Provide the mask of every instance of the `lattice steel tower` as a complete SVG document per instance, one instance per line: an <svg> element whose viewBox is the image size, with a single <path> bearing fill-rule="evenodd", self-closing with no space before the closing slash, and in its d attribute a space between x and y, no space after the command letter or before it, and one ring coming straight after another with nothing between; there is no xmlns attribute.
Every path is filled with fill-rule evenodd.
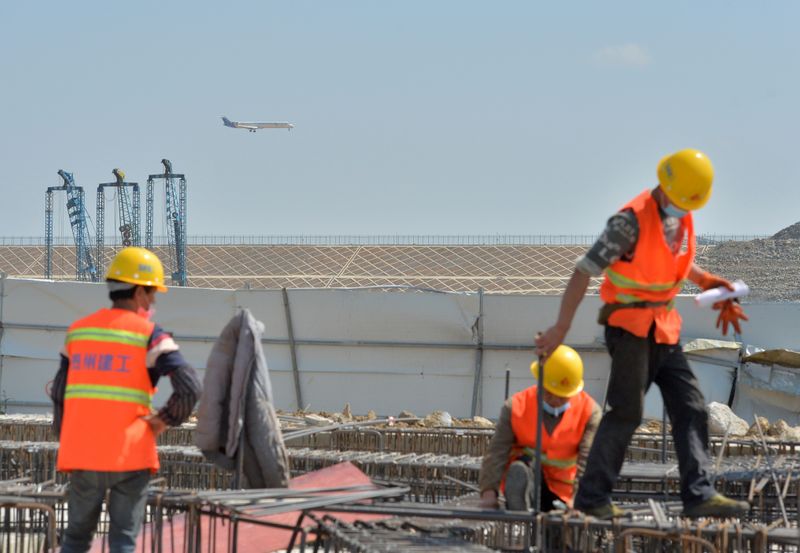
<svg viewBox="0 0 800 553"><path fill-rule="evenodd" d="M186 180L184 175L173 173L171 162L165 158L160 161L164 166L164 174L149 175L146 190L146 214L145 247L152 250L153 244L154 206L154 186L156 181L164 180L165 196L165 224L168 241L169 263L173 285L184 286L188 284L186 261L187 224L186 211L187 207L186 194Z"/></svg>
<svg viewBox="0 0 800 553"><path fill-rule="evenodd" d="M85 197L83 187L75 185L73 174L60 169L58 173L64 181L62 186L47 187L45 200L46 206L46 230L45 241L46 249L45 278L52 279L53 235L53 194L57 191L65 191L67 200L66 206L76 249L76 280L81 281L87 281L98 282L99 274L91 253L91 240L88 228L88 216L85 206Z"/></svg>
<svg viewBox="0 0 800 553"><path fill-rule="evenodd" d="M141 246L140 223L140 196L138 182L125 182L125 173L116 167L112 172L116 179L114 183L102 183L97 186L97 214L96 218L97 232L96 246L97 250L98 268L102 270L105 264L104 251L105 213L105 188L115 188L120 226L118 228L120 234L122 246Z"/></svg>

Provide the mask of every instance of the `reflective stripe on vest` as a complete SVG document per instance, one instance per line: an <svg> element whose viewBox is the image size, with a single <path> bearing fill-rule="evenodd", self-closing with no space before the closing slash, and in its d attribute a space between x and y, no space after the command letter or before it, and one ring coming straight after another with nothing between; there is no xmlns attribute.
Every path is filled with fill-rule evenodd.
<svg viewBox="0 0 800 553"><path fill-rule="evenodd" d="M690 212L681 219L682 231L687 241L687 250L675 252L673 244L667 244L657 201L650 190L645 190L621 209L633 211L639 227L639 234L631 259L619 259L605 270L605 276L600 288L600 296L604 303L614 305L653 303L657 305L645 306L640 305L635 308L618 308L611 310L603 322L608 325L621 328L639 337L646 337L655 323L655 339L657 343L672 344L679 342L681 318L672 301L680 291L693 263L695 251L695 239L692 216Z"/></svg>
<svg viewBox="0 0 800 553"><path fill-rule="evenodd" d="M606 273L610 281L616 286L620 288L646 290L658 292L659 291L668 291L682 284L682 281L665 283L652 283L650 284L636 281L614 271L610 268L606 268Z"/></svg>
<svg viewBox="0 0 800 553"><path fill-rule="evenodd" d="M104 400L125 402L138 404L149 408L151 404L151 398L149 393L133 388L114 386L87 384L72 384L66 386L65 399L83 398L86 399L100 399Z"/></svg>
<svg viewBox="0 0 800 553"><path fill-rule="evenodd" d="M561 468L571 468L577 465L578 456L565 459L550 459L543 451L541 458L542 465L551 466ZM535 450L529 447L526 447L522 449L524 453L534 459L535 459L536 454Z"/></svg>
<svg viewBox="0 0 800 553"><path fill-rule="evenodd" d="M94 327L84 327L75 329L68 332L66 339L67 344L80 340L86 340L117 343L146 348L149 340L149 335L142 334L135 332L123 330Z"/></svg>
<svg viewBox="0 0 800 553"><path fill-rule="evenodd" d="M149 339L153 332L154 324L133 312L119 309L102 309L74 323L68 330L66 338L66 352L69 363L64 400L64 407L57 463L59 471L83 470L116 472L148 469L155 472L159 467L155 437L145 417L150 414L151 399L154 391L146 364Z"/></svg>
<svg viewBox="0 0 800 553"><path fill-rule="evenodd" d="M542 437L542 471L545 483L552 492L565 502L571 501L574 490L574 484L577 473L578 450L594 407L594 402L584 390L570 399L570 406L561 417L551 433L545 431ZM513 395L511 405L511 424L515 441L510 462L522 455L535 459L537 424L537 387L533 386Z"/></svg>

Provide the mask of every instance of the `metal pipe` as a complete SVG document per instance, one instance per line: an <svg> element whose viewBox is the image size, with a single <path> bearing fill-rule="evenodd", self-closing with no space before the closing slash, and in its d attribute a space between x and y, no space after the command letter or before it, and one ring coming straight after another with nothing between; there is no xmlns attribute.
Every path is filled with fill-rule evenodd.
<svg viewBox="0 0 800 553"><path fill-rule="evenodd" d="M392 347L446 349L475 349L476 345L472 343L426 342L399 342L368 340L326 340L296 339L292 342L297 346L340 347L373 347L388 348ZM66 331L68 327L64 325L48 325L10 322L4 324L5 328L14 329L52 331ZM489 344L483 343L482 350L505 351L535 351L535 345L527 344ZM175 341L186 342L214 343L219 337L215 336L193 336L174 334ZM605 346L595 345L568 345L580 353L597 353L606 351ZM292 341L288 339L274 338L261 338L262 344L275 345L291 345Z"/></svg>
<svg viewBox="0 0 800 553"><path fill-rule="evenodd" d="M536 442L536 448L534 474L534 512L538 514L541 509L541 504L542 468L541 462L542 458L542 437L544 430L543 418L544 414L543 406L544 402L544 393L545 363L546 357L541 354L538 359L537 398L537 412L536 417L537 421ZM537 337L541 335L540 332Z"/></svg>
<svg viewBox="0 0 800 553"><path fill-rule="evenodd" d="M661 462L662 464L666 463L667 459L667 441L666 437L667 417L666 405L662 397L662 420L661 437L662 441L661 448Z"/></svg>
<svg viewBox="0 0 800 553"><path fill-rule="evenodd" d="M530 514L525 512L463 507L454 508L442 505L430 504L385 503L373 505L356 504L346 505L333 505L325 507L325 511L336 512L361 513L430 518L460 519L467 520L480 520L504 522L531 522L532 518Z"/></svg>
<svg viewBox="0 0 800 553"><path fill-rule="evenodd" d="M3 390L2 383L3 380L4 358L3 346L4 330L6 326L3 318L4 312L5 284L7 276L6 272L0 272L0 390Z"/></svg>
<svg viewBox="0 0 800 553"><path fill-rule="evenodd" d="M312 427L283 433L283 438L285 442L290 440L299 438L322 432L348 429L380 424L386 424L390 421L387 419L376 419L366 421L341 423L326 426ZM413 417L407 418L397 418L394 422L409 422L419 420L419 418Z"/></svg>
<svg viewBox="0 0 800 553"><path fill-rule="evenodd" d="M770 472L772 480L776 489L777 497L784 523L788 529L789 526L789 521L783 500L781 488L776 475L772 461L757 414L754 414L754 417L760 440L764 453L764 457Z"/></svg>
<svg viewBox="0 0 800 553"><path fill-rule="evenodd" d="M360 431L362 432L377 436L378 447L378 451L383 452L385 449L385 434L375 429L371 428L364 428Z"/></svg>
<svg viewBox="0 0 800 553"><path fill-rule="evenodd" d="M477 335L476 354L471 411L471 417L476 416L481 411L482 389L482 372L483 350L483 288L478 288L479 311L476 323Z"/></svg>
<svg viewBox="0 0 800 553"><path fill-rule="evenodd" d="M294 336L288 292L285 286L282 291L289 345L290 345L293 379L296 399L297 409L301 411L304 407L302 399L302 394L299 376L299 369L296 351L296 344Z"/></svg>
<svg viewBox="0 0 800 553"><path fill-rule="evenodd" d="M727 405L731 408L733 407L733 403L735 399L736 390L738 383L739 373L742 366L745 349L744 343L741 341L741 337L737 335L741 344L737 357L737 363L733 371L731 387L729 394Z"/></svg>

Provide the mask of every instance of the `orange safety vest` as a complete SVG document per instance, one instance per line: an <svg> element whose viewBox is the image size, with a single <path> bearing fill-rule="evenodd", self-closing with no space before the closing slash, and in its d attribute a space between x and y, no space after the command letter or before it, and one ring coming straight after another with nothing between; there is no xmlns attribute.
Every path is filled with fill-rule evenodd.
<svg viewBox="0 0 800 553"><path fill-rule="evenodd" d="M680 220L686 233L688 245L686 250L674 253L666 241L657 203L650 190L645 190L621 209L632 209L638 221L639 235L631 261L619 260L606 269L604 280L600 288L601 299L608 304L623 304L641 302L657 302L665 305L615 310L608 318L608 325L622 328L639 337L647 337L654 322L656 343L675 344L679 341L682 318L673 305L673 299L680 291L693 263L696 248L692 214L688 213Z"/></svg>
<svg viewBox="0 0 800 553"><path fill-rule="evenodd" d="M552 435L547 432L546 427L542 439L542 454L541 461L544 480L550 490L564 502L568 502L573 498L577 467L579 446L593 411L594 401L584 390L570 398L570 406L564 413L553 431ZM516 442L512 448L512 461L524 454L535 458L538 413L537 408L537 386L533 386L512 395L511 423Z"/></svg>
<svg viewBox="0 0 800 553"><path fill-rule="evenodd" d="M141 418L150 413L151 398L154 392L146 366L148 343L154 328L153 323L131 311L119 309L103 309L74 323L67 331L66 347L69 363L57 465L58 470L128 471L147 469L156 472L159 467L155 438L149 424Z"/></svg>

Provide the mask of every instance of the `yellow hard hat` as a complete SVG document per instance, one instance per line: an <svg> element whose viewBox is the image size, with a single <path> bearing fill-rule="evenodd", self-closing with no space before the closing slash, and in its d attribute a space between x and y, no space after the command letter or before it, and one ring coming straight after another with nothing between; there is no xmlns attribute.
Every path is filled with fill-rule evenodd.
<svg viewBox="0 0 800 553"><path fill-rule="evenodd" d="M546 390L559 397L573 397L583 390L584 385L583 376L583 363L578 353L567 345L560 345L548 356L545 362L545 376L543 385ZM537 360L531 364L530 369L534 377L539 381L539 364Z"/></svg>
<svg viewBox="0 0 800 553"><path fill-rule="evenodd" d="M114 280L144 286L155 286L159 292L167 292L167 288L164 284L164 273L162 263L154 253L144 248L138 247L126 247L116 254L110 265L106 276L106 280Z"/></svg>
<svg viewBox="0 0 800 553"><path fill-rule="evenodd" d="M703 207L711 195L714 172L712 164L705 154L695 149L684 149L663 158L658 165L657 173L660 187L674 205L683 210L690 211Z"/></svg>

